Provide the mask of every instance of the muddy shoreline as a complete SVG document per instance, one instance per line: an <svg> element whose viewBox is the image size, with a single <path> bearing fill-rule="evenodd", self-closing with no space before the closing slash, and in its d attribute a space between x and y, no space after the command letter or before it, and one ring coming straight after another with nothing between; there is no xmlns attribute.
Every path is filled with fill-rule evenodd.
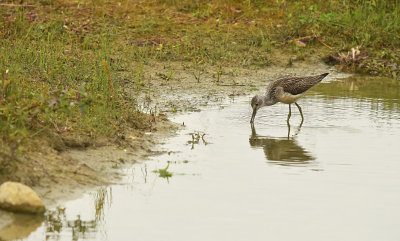
<svg viewBox="0 0 400 241"><path fill-rule="evenodd" d="M219 82L215 82L215 74L213 70L205 71L199 81L195 79L190 69L181 63L156 63L152 65L145 66L145 84L151 91L147 94L142 96L141 100L144 106L158 110L151 128L143 131L129 130L116 140L101 145L82 149L72 149L60 153L63 158L76 162L75 166L80 166L71 178L71 182L63 182L61 186L49 184L34 187L42 196L47 205L57 203L57 200L78 196L86 190L101 185L119 182L122 168L130 166L135 163L145 161L148 156L158 152L158 144L168 140L180 128L186 128L182 123L173 123L168 120L168 116L187 111L200 111L202 107L220 103L223 99L238 96L263 93L270 80L287 75L309 75L327 72L331 73L325 81L347 76L346 74L340 73L333 68L322 63L317 59L313 61L300 62L289 68L284 65L278 65L263 69L226 69L220 78ZM174 67L175 71L174 77L167 81L159 77L166 65ZM66 190L71 193L65 196ZM64 177L59 176L60 180Z"/></svg>
<svg viewBox="0 0 400 241"><path fill-rule="evenodd" d="M159 152L159 144L168 141L168 137L173 136L179 128L186 128L182 123L173 123L168 120L168 116L187 111L200 111L202 107L220 103L224 99L239 96L263 93L269 81L281 76L292 75L300 76L318 74L327 72L331 73L326 81L347 76L345 74L339 73L332 67L325 65L316 58L315 60L296 62L289 68L283 63L263 69L251 69L225 68L217 81L214 68L205 69L200 78L196 79L191 70L183 63L156 63L145 66L144 86L150 90L147 94L140 97L144 107L150 110L157 109L156 118L149 119L152 123L150 130L127 130L120 136L112 140L97 140L96 144L87 147L69 148L64 151L57 151L49 146L41 147L39 152L29 154L31 158L41 165L34 172L42 174L33 187L43 199L47 208L53 208L68 200L76 199L96 187L120 182L124 169L138 163L145 161L148 156ZM0 230L8 229L14 223L18 224L18 218L3 214L0 223ZM172 67L174 68L174 74L172 78L167 80L160 77L163 72ZM27 174L30 170L21 173Z"/></svg>
<svg viewBox="0 0 400 241"><path fill-rule="evenodd" d="M217 83L214 68L205 69L199 80L194 77L192 69L188 69L185 63L154 63L150 65L144 66L144 86L151 90L146 94L140 96L145 111L157 110L156 117L150 117L151 127L145 130L126 130L118 136L113 139L90 140L89 137L69 136L70 142L75 144L57 151L54 143L46 142L38 143L38 151L29 153L29 157L35 163L34 170L35 174L40 176L36 178L28 177L30 170L23 170L17 174L23 183L31 184L43 199L47 207L52 206L59 200L74 199L86 190L97 186L117 182L121 175L120 170L137 162L143 161L148 156L157 152L157 145L166 140L180 128L184 128L181 123L173 123L168 120L168 116L187 111L200 111L202 107L220 103L224 98L263 93L269 81L282 76L293 75L297 76L318 74L326 72L332 73L324 81L343 77L347 75L337 72L333 67L325 65L316 58L315 60L296 62L292 67L287 67L284 62L264 69L253 69L227 68L223 71ZM175 74L168 81L158 76L173 66Z"/></svg>

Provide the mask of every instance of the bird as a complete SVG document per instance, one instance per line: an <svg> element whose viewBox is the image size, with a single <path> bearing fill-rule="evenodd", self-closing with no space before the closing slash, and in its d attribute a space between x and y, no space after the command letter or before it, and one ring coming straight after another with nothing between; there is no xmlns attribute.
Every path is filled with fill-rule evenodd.
<svg viewBox="0 0 400 241"><path fill-rule="evenodd" d="M277 79L271 82L268 86L265 95L257 95L252 98L251 102L251 106L253 111L250 123L254 125L254 120L257 112L261 107L274 105L279 102L284 103L289 105L289 113L287 119L287 123L289 126L289 120L291 116L291 104L294 103L298 108L302 118L301 125L303 124L304 120L303 114L301 108L296 101L300 98L312 87L318 84L322 79L326 77L329 73L325 73L320 75L300 77L286 77Z"/></svg>

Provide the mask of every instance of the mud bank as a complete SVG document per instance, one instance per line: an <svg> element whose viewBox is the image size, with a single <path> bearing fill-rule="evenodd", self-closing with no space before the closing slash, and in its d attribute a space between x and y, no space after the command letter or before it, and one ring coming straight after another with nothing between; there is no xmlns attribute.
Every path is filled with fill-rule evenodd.
<svg viewBox="0 0 400 241"><path fill-rule="evenodd" d="M88 140L82 137L72 137L71 144L66 147L57 148L57 143L50 145L45 145L46 142L38 143L38 151L29 154L32 162L26 161L27 165L18 172L16 179L33 187L43 199L46 206L53 206L60 202L78 197L83 193L99 185L117 183L121 176L122 169L135 163L144 161L150 155L157 153L157 145L165 141L180 128L184 128L184 123L171 123L167 117L178 112L193 111L200 111L203 106L215 104L227 98L235 98L235 96L263 93L269 81L282 76L293 75L297 76L318 74L327 72L331 73L325 81L347 76L345 74L339 73L333 68L322 63L317 58L314 60L295 62L292 66L288 67L283 60L276 65L261 69L245 69L229 67L220 67L220 71L216 73L216 66L210 66L201 70L200 76L188 63L178 63L172 62L154 63L143 66L144 78L143 86L148 89L146 94L139 96L144 111L153 114L148 118L152 125L148 130L125 130L118 136L113 139L93 140ZM172 69L173 73L167 80L164 76ZM135 92L133 86L128 92ZM133 69L138 63L132 63Z"/></svg>

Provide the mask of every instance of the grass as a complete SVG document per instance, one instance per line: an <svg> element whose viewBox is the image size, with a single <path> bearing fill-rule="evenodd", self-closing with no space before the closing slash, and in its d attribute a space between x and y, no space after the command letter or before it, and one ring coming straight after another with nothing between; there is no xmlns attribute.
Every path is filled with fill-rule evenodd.
<svg viewBox="0 0 400 241"><path fill-rule="evenodd" d="M398 78L400 62L400 52L398 48L400 44L400 1L396 0L389 1L379 0L359 0L355 1L312 1L300 8L298 3L293 4L288 10L291 13L286 15L287 26L286 35L291 36L304 36L313 34L317 34L325 42L332 46L331 54L351 52L352 48L357 48L361 50L361 55L366 56L360 60L355 60L347 57L350 61L338 62L346 69L354 71L358 71Z"/></svg>
<svg viewBox="0 0 400 241"><path fill-rule="evenodd" d="M137 103L137 96L146 93L143 66L150 65L155 61L171 62L175 61L188 62L194 77L201 83L204 66L212 66L217 84L225 66L237 66L253 68L265 67L275 64L274 55L278 52L288 56L289 67L293 61L291 56L296 55L296 61L305 61L317 53L327 56L349 51L358 46L368 57L360 61L341 62L342 67L352 70L362 70L398 78L400 69L400 1L369 0L345 1L341 0L265 1L258 0L248 1L231 0L223 1L157 0L153 1L113 0L43 0L39 1L8 1L0 5L0 132L0 170L29 150L31 141L53 133L67 133L71 132L92 136L114 136L128 127L141 128L148 126L141 103ZM163 75L166 82L174 78L174 68ZM315 36L301 46L295 40L307 36Z"/></svg>
<svg viewBox="0 0 400 241"><path fill-rule="evenodd" d="M129 125L138 128L145 126L145 119L137 109L137 104L127 95L122 84L117 79L116 70L123 67L116 56L111 55L115 50L112 44L116 34L114 28L110 26L101 18L97 19L96 29L82 35L75 33L85 28L73 30L68 25L57 13L45 12L46 19L31 22L28 16L36 16L22 8L18 8L9 16L3 12L2 26L1 33L3 38L0 45L0 72L2 76L2 98L0 104L1 161L0 166L3 167L13 161L28 141L41 136L49 132L64 132L73 131L83 134L94 136L98 135L111 136Z"/></svg>
<svg viewBox="0 0 400 241"><path fill-rule="evenodd" d="M172 177L172 173L168 171L167 171L169 167L170 163L169 161L167 165L164 169L161 169L155 170L152 172L160 174L159 175L159 177L166 178L168 181L168 178Z"/></svg>

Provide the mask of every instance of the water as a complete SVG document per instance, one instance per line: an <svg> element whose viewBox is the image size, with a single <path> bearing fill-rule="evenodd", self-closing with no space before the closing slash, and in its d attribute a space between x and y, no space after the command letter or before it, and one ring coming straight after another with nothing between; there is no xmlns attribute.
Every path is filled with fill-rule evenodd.
<svg viewBox="0 0 400 241"><path fill-rule="evenodd" d="M360 77L338 82L321 84L300 101L305 119L303 126L299 130L300 115L293 104L289 139L286 121L288 105L279 104L259 110L253 130L249 123L251 112L249 105L250 96L232 99L228 102L201 111L174 116L173 121L186 124L186 128L164 145L166 153L152 158L143 164L135 165L127 171L126 184L104 187L77 200L68 202L48 214L45 222L25 240L246 240L395 240L400 240L399 218L400 214L400 159L398 154L400 130L400 89L397 81ZM153 171L166 168L169 161L168 171L172 177L163 177Z"/></svg>

